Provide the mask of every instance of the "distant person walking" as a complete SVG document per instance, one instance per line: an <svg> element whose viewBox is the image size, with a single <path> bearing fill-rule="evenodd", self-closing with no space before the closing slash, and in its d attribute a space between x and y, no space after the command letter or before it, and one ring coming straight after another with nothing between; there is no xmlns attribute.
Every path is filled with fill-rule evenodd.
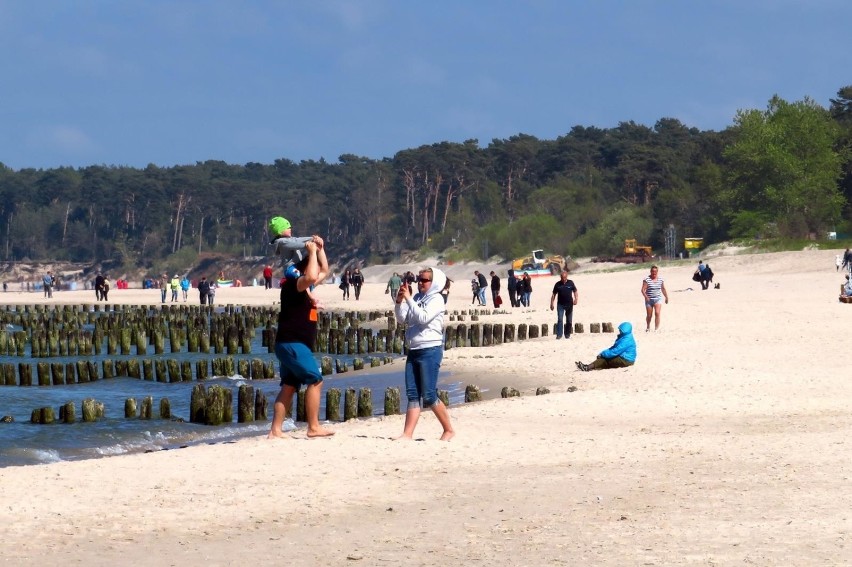
<svg viewBox="0 0 852 567"><path fill-rule="evenodd" d="M204 275L199 282L197 288L199 292L200 305L207 305L208 296L210 291L210 285L207 279ZM165 299L162 300L165 302Z"/></svg>
<svg viewBox="0 0 852 567"><path fill-rule="evenodd" d="M55 280L52 274L49 270L43 277L43 281L44 295L45 298L52 298L52 292Z"/></svg>
<svg viewBox="0 0 852 567"><path fill-rule="evenodd" d="M556 335L556 339L560 339L564 336L566 339L570 339L573 326L573 306L577 305L578 301L578 291L573 281L568 278L569 274L567 270L563 270L560 275L560 280L556 282L553 288L550 304L551 312L556 307L557 312ZM565 323L563 326L563 319L565 319Z"/></svg>
<svg viewBox="0 0 852 567"><path fill-rule="evenodd" d="M364 280L363 276L359 268L355 268L351 276L350 281L353 287L356 301L360 299L360 295Z"/></svg>
<svg viewBox="0 0 852 567"><path fill-rule="evenodd" d="M508 270L507 287L511 307L518 307L519 305L517 298L517 292L518 280L515 275L513 269Z"/></svg>
<svg viewBox="0 0 852 567"><path fill-rule="evenodd" d="M103 294L103 290L105 278L101 273L98 273L95 279L94 284L96 295L96 299L100 300L104 299Z"/></svg>
<svg viewBox="0 0 852 567"><path fill-rule="evenodd" d="M169 284L169 282L167 274L163 273L159 279L158 284L160 288L161 296L161 302L166 304L166 300Z"/></svg>
<svg viewBox="0 0 852 567"><path fill-rule="evenodd" d="M265 289L272 289L272 283L273 271L271 265L265 265L263 272L264 283Z"/></svg>
<svg viewBox="0 0 852 567"><path fill-rule="evenodd" d="M342 291L342 300L350 300L350 294L351 272L347 268L341 278L341 282L339 287Z"/></svg>
<svg viewBox="0 0 852 567"><path fill-rule="evenodd" d="M389 293L393 301L395 302L398 291L402 284L402 279L398 273L394 272L390 279L388 281L385 293Z"/></svg>
<svg viewBox="0 0 852 567"><path fill-rule="evenodd" d="M644 298L646 311L646 332L650 331L650 323L653 315L655 324L654 329L656 332L659 328L661 315L661 310L663 299L667 305L669 300L663 279L659 275L659 268L653 265L650 270L650 275L644 278L642 285L641 292Z"/></svg>
<svg viewBox="0 0 852 567"><path fill-rule="evenodd" d="M525 307L529 307L531 302L532 285L532 281L530 275L526 272L524 272L522 279L520 283L522 293L521 298L521 302Z"/></svg>
<svg viewBox="0 0 852 567"><path fill-rule="evenodd" d="M490 286L492 297L492 303L495 307L499 307L498 302L498 298L501 286L500 278L496 274L493 270L490 273L491 280L490 282Z"/></svg>
<svg viewBox="0 0 852 567"><path fill-rule="evenodd" d="M485 292L488 287L488 283L485 275L476 270L474 273L477 277L479 288L479 301L482 306L486 306L487 304Z"/></svg>

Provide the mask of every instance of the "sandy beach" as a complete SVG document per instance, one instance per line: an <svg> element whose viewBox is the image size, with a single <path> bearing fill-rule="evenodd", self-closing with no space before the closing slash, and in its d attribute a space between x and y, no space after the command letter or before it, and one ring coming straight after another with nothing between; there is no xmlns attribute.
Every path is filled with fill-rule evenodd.
<svg viewBox="0 0 852 567"><path fill-rule="evenodd" d="M333 424L334 438L309 441L301 430L282 442L257 439L93 460L0 469L0 560L7 565L467 565L835 565L852 563L852 490L848 489L852 470L852 396L845 362L852 306L836 301L842 277L834 268L836 250L799 252L725 256L709 259L721 289L702 290L691 279L692 261L660 268L671 300L663 307L661 331L645 333L640 284L648 268L601 272L586 264L572 276L580 292L573 319L587 330L563 342L547 337L488 348L455 348L446 352L443 370L494 393L504 385L520 389L523 397L450 407L457 435L450 443L439 442L440 428L432 415L424 412L413 443L390 441L402 431L402 415ZM589 361L614 340L614 334L589 334L589 323L630 321L637 332L638 360L632 368L584 373L575 369L574 360ZM317 294L328 309L391 310L391 299L384 293L387 268L368 268L361 301L342 301L335 285L320 286ZM535 279L531 307L480 317L485 322L552 324L556 316L548 308L554 278ZM274 304L278 292L249 287L218 290L217 304ZM12 290L2 296L6 303L95 303L92 291L56 292L52 300ZM448 306L449 312L469 310L471 266L450 266L447 271L456 281ZM159 290L111 290L110 303L159 304ZM551 394L534 396L538 386L550 388Z"/></svg>

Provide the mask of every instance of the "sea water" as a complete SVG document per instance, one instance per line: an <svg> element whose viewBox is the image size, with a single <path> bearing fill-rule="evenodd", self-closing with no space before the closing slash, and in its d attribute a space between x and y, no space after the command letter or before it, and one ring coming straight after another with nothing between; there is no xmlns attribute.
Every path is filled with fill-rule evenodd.
<svg viewBox="0 0 852 567"><path fill-rule="evenodd" d="M198 382L209 386L218 384L232 389L234 402L233 415L237 416L237 390L242 383L264 392L268 400L268 413L271 420L273 402L280 389L278 380L245 380L239 375L198 381L168 383L147 381L125 377L61 386L0 386L0 416L13 416L14 422L0 424L0 467L85 459L182 447L198 444L232 441L241 438L267 434L270 424L269 420L209 426L188 422L191 391ZM404 410L404 359L395 362L399 369L371 373L368 369L357 373L336 374L325 378L324 388L352 389L371 388L375 415L383 413L385 388L398 386L402 393L402 405ZM153 398L153 414L158 416L160 399L169 399L173 420L155 418L150 420L123 417L126 398L135 398L138 408L147 395ZM29 423L32 409L49 406L53 407L58 421L58 408L69 401L74 403L77 419L73 424L56 423L47 425ZM105 416L97 422L80 422L82 401L90 397L104 404ZM448 375L442 373L439 387L449 391L451 404L460 403L464 397L464 385L452 382ZM305 424L286 421L285 430L302 428ZM325 415L323 394L319 416Z"/></svg>

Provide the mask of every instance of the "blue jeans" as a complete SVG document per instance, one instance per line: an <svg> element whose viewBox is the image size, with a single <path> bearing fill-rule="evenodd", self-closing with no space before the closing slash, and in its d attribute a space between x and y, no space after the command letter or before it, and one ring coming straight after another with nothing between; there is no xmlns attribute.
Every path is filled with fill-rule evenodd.
<svg viewBox="0 0 852 567"><path fill-rule="evenodd" d="M437 380L443 356L443 346L437 346L428 348L409 351L406 362L405 375L406 392L409 409L416 407L430 407L438 401L437 390Z"/></svg>
<svg viewBox="0 0 852 567"><path fill-rule="evenodd" d="M478 290L478 298L479 300L482 305L486 305L486 296L485 294L486 288L482 287Z"/></svg>
<svg viewBox="0 0 852 567"><path fill-rule="evenodd" d="M556 337L560 339L563 335L563 329L564 329L566 337L570 337L572 331L573 305L564 305L557 302L557 314ZM565 325L563 328L563 317L566 317Z"/></svg>

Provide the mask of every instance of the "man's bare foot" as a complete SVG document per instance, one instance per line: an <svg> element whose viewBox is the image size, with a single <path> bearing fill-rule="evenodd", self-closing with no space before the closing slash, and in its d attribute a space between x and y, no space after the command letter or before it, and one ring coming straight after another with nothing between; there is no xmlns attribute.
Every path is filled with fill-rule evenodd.
<svg viewBox="0 0 852 567"><path fill-rule="evenodd" d="M449 441L454 437L455 433L455 432L451 430L452 431L445 431L440 438L441 441Z"/></svg>
<svg viewBox="0 0 852 567"><path fill-rule="evenodd" d="M391 439L395 441L399 440L408 441L412 441L413 439L412 435L408 435L404 433L396 437L395 437Z"/></svg>
<svg viewBox="0 0 852 567"><path fill-rule="evenodd" d="M268 435L266 439L287 439L290 437L280 430L274 431L276 430L271 430Z"/></svg>
<svg viewBox="0 0 852 567"><path fill-rule="evenodd" d="M316 429L308 429L307 434L307 438L320 438L333 436L336 432L329 430L320 427Z"/></svg>

